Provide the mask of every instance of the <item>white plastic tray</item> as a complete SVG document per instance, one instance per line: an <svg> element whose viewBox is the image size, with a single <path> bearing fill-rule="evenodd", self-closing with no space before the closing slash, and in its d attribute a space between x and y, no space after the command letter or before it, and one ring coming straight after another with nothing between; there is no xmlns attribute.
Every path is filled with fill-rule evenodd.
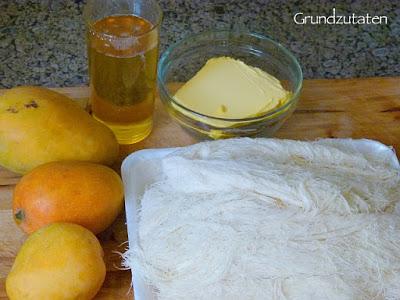
<svg viewBox="0 0 400 300"><path fill-rule="evenodd" d="M129 246L133 245L136 241L137 237L137 225L138 221L137 212L140 204L139 202L144 192L146 186L156 181L162 173L159 165L154 161L180 148L164 148L162 149L148 149L135 152L130 155L123 161L122 168L122 178L124 183L125 193L125 205L127 225L128 232ZM379 156L384 160L389 161L395 168L400 168L399 162L393 149L379 142L365 139L358 140L344 139L320 139L321 143L333 144L344 147L349 147L357 150L366 155L375 156ZM157 300L157 296L154 292L153 288L145 283L141 278L140 274L135 274L134 267L132 271L134 294L135 300Z"/></svg>
<svg viewBox="0 0 400 300"><path fill-rule="evenodd" d="M139 200L143 194L146 186L155 181L160 173L160 170L157 165L151 163L155 158L161 158L178 148L163 148L161 149L148 149L135 152L130 155L123 161L121 169L122 178L124 183L126 220L128 232L129 247L135 243L137 239L137 225L138 221L137 212L140 204ZM157 300L157 295L153 292L153 288L145 283L140 276L135 276L133 268L132 273L134 293L134 300Z"/></svg>

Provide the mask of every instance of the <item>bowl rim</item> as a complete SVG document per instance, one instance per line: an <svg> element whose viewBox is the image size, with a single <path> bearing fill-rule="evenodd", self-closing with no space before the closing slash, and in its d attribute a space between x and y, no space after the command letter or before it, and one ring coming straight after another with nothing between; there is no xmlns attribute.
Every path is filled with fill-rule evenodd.
<svg viewBox="0 0 400 300"><path fill-rule="evenodd" d="M201 118L205 118L222 121L231 122L248 122L255 121L267 118L286 110L296 101L302 89L303 83L303 74L300 63L290 50L289 50L280 43L275 41L268 36L253 32L238 30L209 30L189 36L185 37L181 40L170 46L168 48L161 56L158 64L157 81L160 92L166 95L173 104L184 110ZM229 34L244 35L256 38L260 40L267 41L273 44L294 62L295 67L299 74L299 80L291 97L284 105L260 115L252 117L240 118L226 118L210 116L190 109L176 101L174 96L170 94L165 84L162 79L162 76L164 68L170 55L185 42L189 42L210 34L212 33L223 34Z"/></svg>

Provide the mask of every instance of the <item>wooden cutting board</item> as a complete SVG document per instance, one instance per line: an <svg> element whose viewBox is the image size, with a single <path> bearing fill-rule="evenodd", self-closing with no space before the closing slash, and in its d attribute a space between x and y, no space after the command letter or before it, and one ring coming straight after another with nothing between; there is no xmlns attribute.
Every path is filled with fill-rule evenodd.
<svg viewBox="0 0 400 300"><path fill-rule="evenodd" d="M376 139L400 151L400 77L389 78L344 79L336 80L306 80L298 108L293 115L275 135L280 138L310 140L322 137L344 137ZM124 216L122 213L111 228L99 236L105 251L105 258L108 270L105 282L96 299L132 299L132 290L130 289L131 277L130 271L121 269L119 252L123 251L126 247L127 236ZM7 299L5 291L5 279L11 267L19 248L26 237L13 222L11 210L11 202L14 183L18 181L19 176L0 168L0 299ZM155 123L153 132L146 140L134 145L121 147L120 161L128 154L138 149L182 146L191 144L196 142L193 138L178 126L166 113L158 99L156 100ZM88 87L75 87L73 88L61 88L55 89L68 95L85 105L88 95ZM119 163L114 167L119 170Z"/></svg>

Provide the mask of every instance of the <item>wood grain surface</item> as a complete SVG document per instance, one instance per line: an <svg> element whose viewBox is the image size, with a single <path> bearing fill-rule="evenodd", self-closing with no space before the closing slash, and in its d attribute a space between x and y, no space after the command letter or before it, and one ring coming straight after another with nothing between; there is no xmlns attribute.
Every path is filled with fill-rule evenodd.
<svg viewBox="0 0 400 300"><path fill-rule="evenodd" d="M323 137L339 137L368 138L378 140L400 151L400 77L389 78L344 79L336 80L305 80L304 86L298 108L293 115L277 133L275 137L292 139L311 140ZM123 213L106 232L102 233L99 237L105 250L105 258L108 272L105 282L96 299L132 299L132 291L130 287L131 277L130 271L121 269L119 252L123 251L126 247L127 236L124 215ZM4 286L5 280L20 246L26 237L14 223L10 209L13 189L13 184L18 181L19 176L0 168L0 299L7 299ZM119 170L120 162L126 155L139 149L182 146L191 144L197 141L182 129L166 114L159 100L156 100L155 124L152 134L145 140L134 145L121 147L120 161L116 164L114 169ZM88 96L88 87L57 88L55 89L76 99L84 106Z"/></svg>

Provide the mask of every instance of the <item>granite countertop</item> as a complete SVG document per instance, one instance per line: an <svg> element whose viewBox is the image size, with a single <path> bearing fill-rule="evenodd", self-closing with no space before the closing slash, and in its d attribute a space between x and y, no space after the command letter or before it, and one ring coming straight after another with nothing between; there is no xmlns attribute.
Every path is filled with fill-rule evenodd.
<svg viewBox="0 0 400 300"><path fill-rule="evenodd" d="M164 15L161 36L161 51L190 33L203 31L208 28L226 28L245 29L270 36L292 50L299 59L306 78L328 78L382 76L400 76L400 1L386 1L364 0L345 1L311 0L303 1L235 0L160 0ZM0 0L0 88L29 84L49 86L71 86L88 84L87 62L82 12L84 1L74 0L37 0L33 1L21 0L10 1ZM292 17L298 12L311 15L330 15L334 6L340 14L379 15L387 16L389 23L377 25L296 25Z"/></svg>

